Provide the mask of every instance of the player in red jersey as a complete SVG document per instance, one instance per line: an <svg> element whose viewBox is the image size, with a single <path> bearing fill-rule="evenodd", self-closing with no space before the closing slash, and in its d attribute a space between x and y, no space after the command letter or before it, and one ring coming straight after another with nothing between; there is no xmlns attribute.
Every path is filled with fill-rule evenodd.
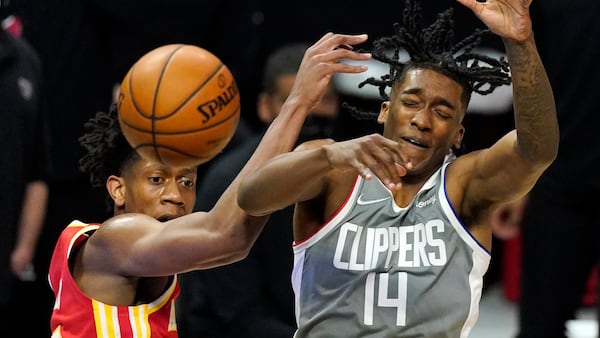
<svg viewBox="0 0 600 338"><path fill-rule="evenodd" d="M119 129L116 109L112 107L108 114L99 113L85 125L89 132L79 140L88 152L81 160L82 169L90 174L92 184L106 187L115 216L101 224L85 224L75 220L61 234L52 258L48 280L56 296L51 322L53 337L71 338L76 337L177 337L174 301L178 294L177 274L196 269L205 269L230 263L245 258L266 221L266 217L251 217L237 206L237 191L240 180L275 155L290 150L295 143L306 116L321 99L333 73L362 73L366 67L337 62L342 59L367 60L371 54L356 52L339 46L349 46L365 42L367 35L344 35L328 33L306 51L292 91L280 113L272 123L253 155L213 208L207 212L192 212L195 200L196 167L173 167L142 158L126 142Z"/></svg>

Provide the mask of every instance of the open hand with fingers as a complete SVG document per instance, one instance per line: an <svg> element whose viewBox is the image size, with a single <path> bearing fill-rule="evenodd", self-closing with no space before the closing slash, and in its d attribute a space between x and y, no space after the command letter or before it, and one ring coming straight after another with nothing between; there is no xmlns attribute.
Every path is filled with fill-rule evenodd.
<svg viewBox="0 0 600 338"><path fill-rule="evenodd" d="M327 33L318 41L307 49L301 64L299 68L293 88L288 98L288 101L308 105L308 111L316 106L321 99L325 92L333 75L337 73L360 73L367 70L367 65L354 65L338 62L343 59L359 61L365 61L371 59L371 54L354 51L352 46L365 42L368 38L367 34L354 35L350 35Z"/></svg>
<svg viewBox="0 0 600 338"><path fill-rule="evenodd" d="M529 7L531 4L532 0L488 0L484 1L472 0L457 0L458 2L471 9L478 18L494 33L504 38L508 38L518 41L524 41L528 39L532 32L532 25L529 13Z"/></svg>

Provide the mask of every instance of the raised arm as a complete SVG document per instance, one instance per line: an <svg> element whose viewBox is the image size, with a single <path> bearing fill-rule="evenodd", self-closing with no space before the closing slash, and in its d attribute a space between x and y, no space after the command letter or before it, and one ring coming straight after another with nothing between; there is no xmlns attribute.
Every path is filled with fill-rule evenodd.
<svg viewBox="0 0 600 338"><path fill-rule="evenodd" d="M307 115L321 100L332 77L336 73L359 73L367 70L366 66L355 66L338 62L342 59L359 60L368 60L371 54L354 52L351 46L365 42L367 35L346 35L327 33L317 42L307 49L298 71L294 85L280 112L270 125L252 156L210 212L210 222L216 231L221 231L233 241L223 250L227 255L233 246L241 251L241 255L237 255L236 260L245 257L267 221L267 217L252 217L239 207L237 203L239 186L241 181L275 155L291 151L297 141L301 129Z"/></svg>
<svg viewBox="0 0 600 338"><path fill-rule="evenodd" d="M558 149L559 133L555 105L551 86L536 47L529 12L530 0L490 0L483 2L472 0L456 0L472 10L488 27L493 32L502 37L506 50L513 83L513 100L516 130L508 134L491 147L471 157L474 171L473 180L469 183L464 196L466 201L475 201L484 199L494 204L515 199L524 195L530 190L544 170L550 165L556 156Z"/></svg>
<svg viewBox="0 0 600 338"><path fill-rule="evenodd" d="M280 113L271 124L251 158L209 212L197 212L171 220L163 224L150 217L139 214L126 214L113 218L102 226L92 238L96 252L109 252L103 256L91 254L85 256L106 262L114 256L114 262L120 266L109 269L116 270L122 275L145 276L160 276L226 264L245 258L266 222L267 217L253 217L244 212L237 204L238 188L242 179L254 171L275 155L291 150L295 144L305 118L310 111L319 101L323 95L333 74L338 73L358 73L366 70L366 66L357 66L336 62L341 59L368 60L371 54L352 51L352 46L366 41L367 35L345 35L328 33L306 51L293 88Z"/></svg>

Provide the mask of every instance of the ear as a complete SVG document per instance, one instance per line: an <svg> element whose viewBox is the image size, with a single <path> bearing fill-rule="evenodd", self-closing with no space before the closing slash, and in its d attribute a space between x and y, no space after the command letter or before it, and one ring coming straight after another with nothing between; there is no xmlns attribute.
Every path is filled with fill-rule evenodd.
<svg viewBox="0 0 600 338"><path fill-rule="evenodd" d="M460 149L461 147L463 138L465 133L465 129L463 125L461 124L455 138L453 145L456 149Z"/></svg>
<svg viewBox="0 0 600 338"><path fill-rule="evenodd" d="M126 191L123 178L115 175L112 175L107 179L106 186L109 194L113 200L115 204L115 209L121 208L125 203L125 197Z"/></svg>
<svg viewBox="0 0 600 338"><path fill-rule="evenodd" d="M387 117L389 110L390 105L389 101L383 101L381 105L380 112L378 116L377 121L380 124L384 124L387 119Z"/></svg>

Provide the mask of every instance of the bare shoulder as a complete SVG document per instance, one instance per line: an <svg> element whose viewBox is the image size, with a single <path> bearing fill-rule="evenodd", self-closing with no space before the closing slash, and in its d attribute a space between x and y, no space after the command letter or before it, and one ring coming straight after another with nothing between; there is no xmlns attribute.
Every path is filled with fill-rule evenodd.
<svg viewBox="0 0 600 338"><path fill-rule="evenodd" d="M95 241L101 241L106 240L111 241L117 241L123 237L133 236L133 238L129 237L129 240L133 239L136 233L140 233L140 230L150 227L155 223L158 223L158 221L147 215L136 213L129 213L112 217L106 220L99 228L96 232L98 236L95 239Z"/></svg>
<svg viewBox="0 0 600 338"><path fill-rule="evenodd" d="M89 264L94 264L93 262L104 264L111 261L114 256L117 260L122 258L123 254L127 253L135 242L157 226L159 226L159 222L153 218L144 214L130 213L111 217L105 221L87 241L84 260Z"/></svg>
<svg viewBox="0 0 600 338"><path fill-rule="evenodd" d="M459 156L448 166L447 173L447 181L453 181L463 179L474 173L476 169L476 163L478 158L483 150L477 150Z"/></svg>
<svg viewBox="0 0 600 338"><path fill-rule="evenodd" d="M135 246L135 242L144 235L143 228L152 224L157 221L148 216L140 214L125 214L110 218L104 222L74 254L73 260L72 275L80 290L88 296L107 304L120 305L128 305L135 301L135 297L137 290L137 280L140 278L126 269L131 259L131 248Z"/></svg>

